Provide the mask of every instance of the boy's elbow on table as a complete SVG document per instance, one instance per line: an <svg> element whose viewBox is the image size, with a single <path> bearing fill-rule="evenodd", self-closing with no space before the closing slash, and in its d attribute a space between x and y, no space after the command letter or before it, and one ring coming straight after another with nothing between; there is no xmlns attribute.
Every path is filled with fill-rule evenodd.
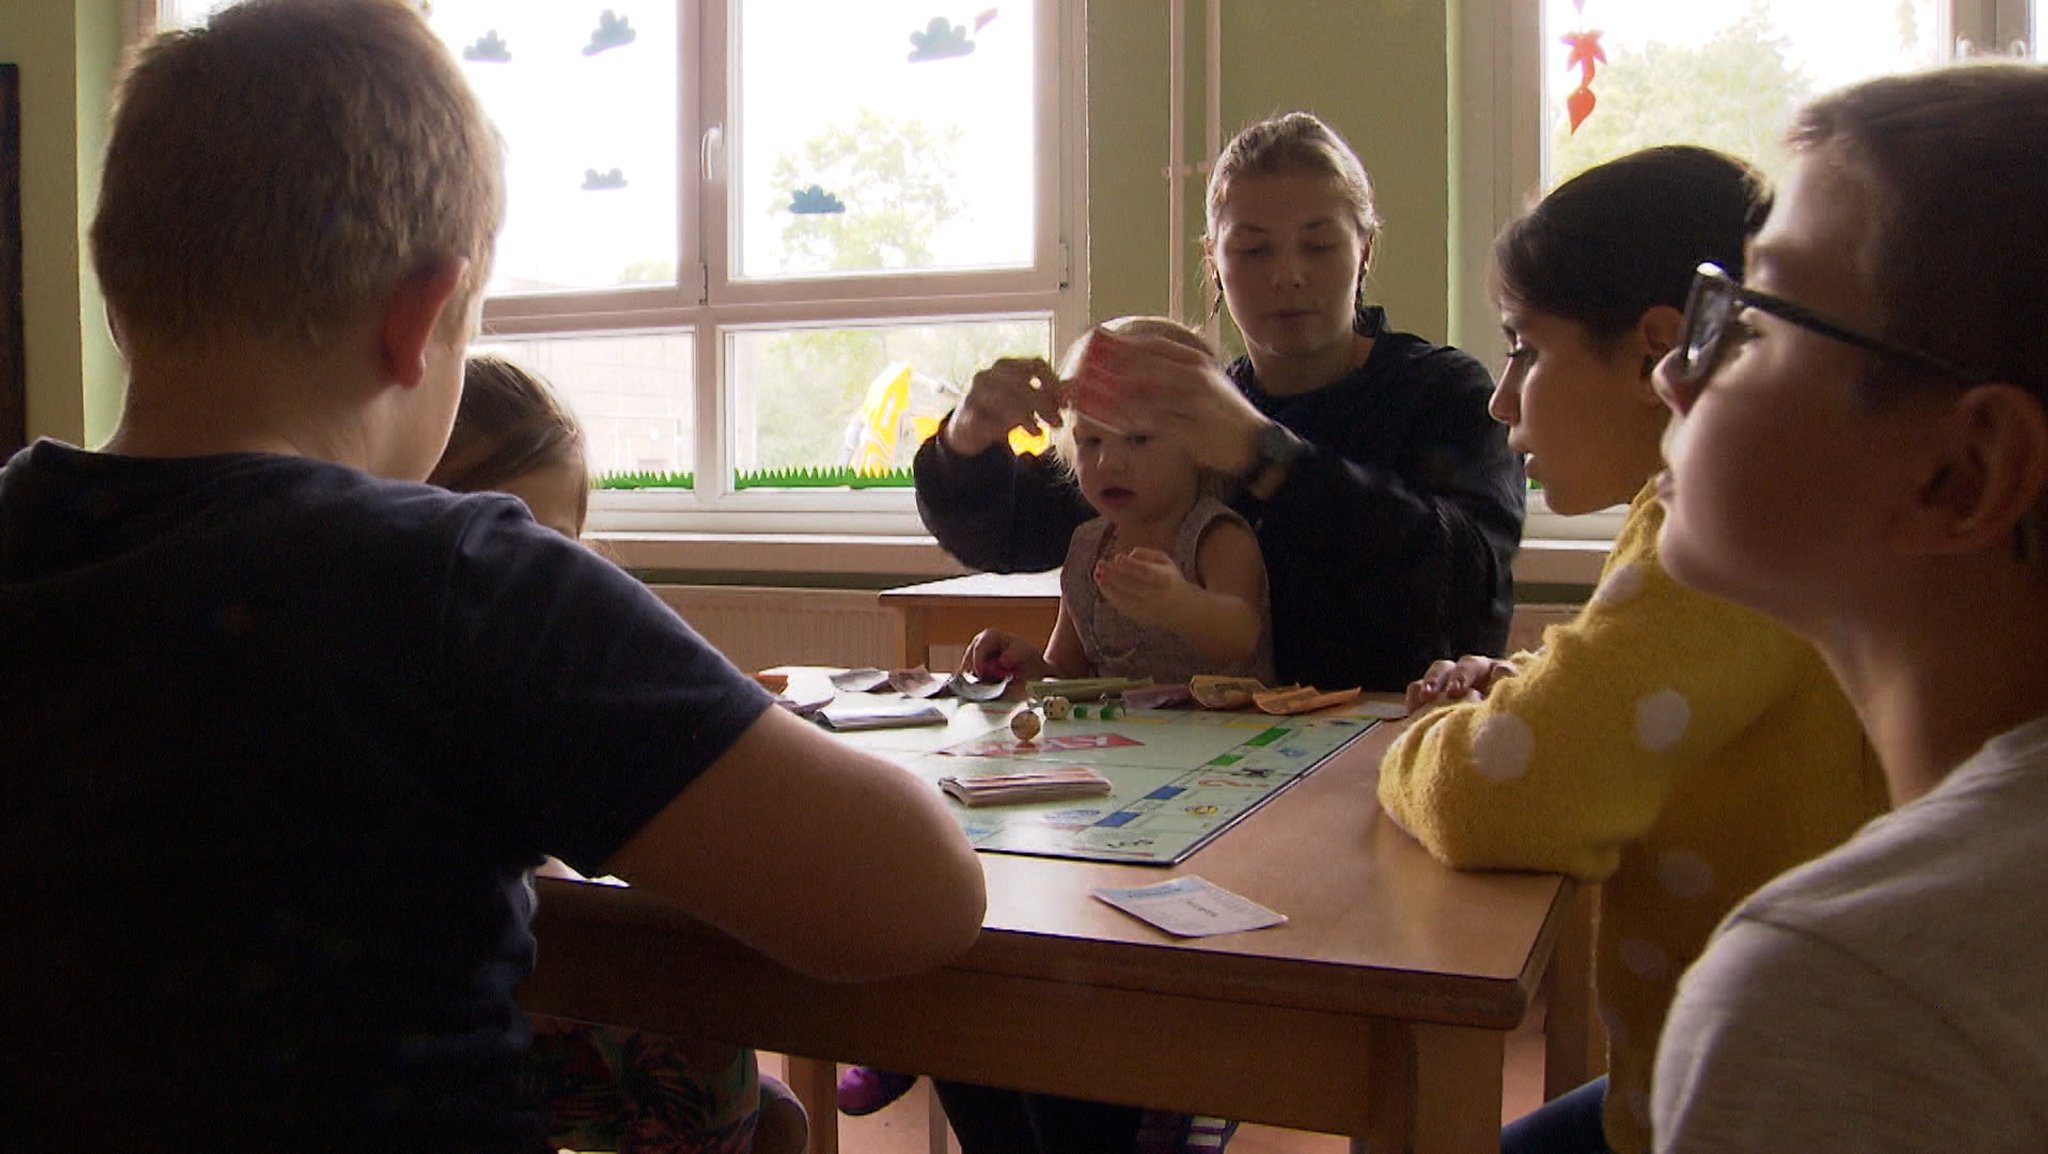
<svg viewBox="0 0 2048 1154"><path fill-rule="evenodd" d="M782 710L771 708L612 860L614 871L635 885L667 896L791 970L826 980L865 980L906 974L948 962L971 946L985 907L981 865L938 791L897 766L827 736Z"/></svg>

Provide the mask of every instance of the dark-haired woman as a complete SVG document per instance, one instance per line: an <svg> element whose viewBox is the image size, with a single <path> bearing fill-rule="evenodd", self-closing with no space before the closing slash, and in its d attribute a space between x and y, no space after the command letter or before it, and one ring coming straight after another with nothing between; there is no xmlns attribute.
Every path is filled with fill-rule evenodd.
<svg viewBox="0 0 2048 1154"><path fill-rule="evenodd" d="M1628 512L1595 594L1573 623L1552 629L1539 653L1440 660L1409 690L1410 703L1461 702L1422 717L1386 754L1379 786L1384 810L1443 860L1457 867L1552 870L1602 885L1596 964L1599 1006L1609 1034L1608 1076L1557 1099L1503 1131L1505 1154L1640 1154L1650 1148L1650 1082L1658 1038L1679 977L1725 914L1762 882L1837 845L1884 806L1883 779L1848 703L1809 643L1759 614L1677 585L1663 569L1656 546L1664 512L1655 491L1666 412L1652 386L1651 370L1676 341L1695 266L1708 259L1737 269L1768 200L1748 165L1705 148L1669 147L1634 153L1569 180L1505 230L1495 244L1495 292L1511 351L1491 407L1558 511L1576 514L1627 502Z"/></svg>

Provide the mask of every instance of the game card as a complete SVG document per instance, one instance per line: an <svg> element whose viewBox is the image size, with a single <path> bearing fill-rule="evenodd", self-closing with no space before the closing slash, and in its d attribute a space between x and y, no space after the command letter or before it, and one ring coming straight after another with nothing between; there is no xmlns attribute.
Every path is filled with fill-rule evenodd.
<svg viewBox="0 0 2048 1154"><path fill-rule="evenodd" d="M843 731L947 724L946 714L928 702L913 699L899 702L865 703L834 703L819 710L818 715L830 728Z"/></svg>
<svg viewBox="0 0 2048 1154"><path fill-rule="evenodd" d="M1258 929L1283 924L1289 919L1282 915L1192 874L1155 885L1131 888L1098 888L1090 891L1095 897L1179 937L1200 937Z"/></svg>

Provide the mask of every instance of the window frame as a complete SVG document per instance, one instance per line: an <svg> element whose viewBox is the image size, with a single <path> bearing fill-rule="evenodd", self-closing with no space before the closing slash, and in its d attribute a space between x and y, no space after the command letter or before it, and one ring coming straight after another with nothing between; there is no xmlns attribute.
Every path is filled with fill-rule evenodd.
<svg viewBox="0 0 2048 1154"><path fill-rule="evenodd" d="M591 533L831 534L924 536L909 490L736 490L732 478L734 394L726 379L726 334L778 325L939 323L1049 315L1054 350L1082 329L1086 307L1085 174L1083 0L1038 0L1034 40L1040 82L1034 116L1039 158L1032 267L1017 270L895 273L750 281L734 276L733 154L726 137L738 98L736 0L677 0L681 81L678 85L679 285L500 297L487 300L479 342L650 331L689 332L693 340L693 491L594 491L589 526Z"/></svg>

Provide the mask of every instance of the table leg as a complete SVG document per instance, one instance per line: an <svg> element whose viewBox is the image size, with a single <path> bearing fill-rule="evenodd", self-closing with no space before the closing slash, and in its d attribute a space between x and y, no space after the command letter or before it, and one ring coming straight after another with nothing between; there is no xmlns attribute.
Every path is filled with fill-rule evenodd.
<svg viewBox="0 0 2048 1154"><path fill-rule="evenodd" d="M1413 1154L1498 1154L1506 1037L1501 1031L1428 1025L1415 1026L1416 1113Z"/></svg>
<svg viewBox="0 0 2048 1154"><path fill-rule="evenodd" d="M1592 988L1595 929L1600 887L1580 884L1558 936L1548 976L1548 998L1544 1028L1544 1099L1556 1098L1604 1072L1605 1031L1599 1021Z"/></svg>
<svg viewBox="0 0 2048 1154"><path fill-rule="evenodd" d="M929 658L928 610L920 606L897 606L898 668L906 669L926 665Z"/></svg>
<svg viewBox="0 0 2048 1154"><path fill-rule="evenodd" d="M837 1069L834 1062L788 1054L786 1065L787 1083L809 1116L809 1154L837 1154L838 1150Z"/></svg>

